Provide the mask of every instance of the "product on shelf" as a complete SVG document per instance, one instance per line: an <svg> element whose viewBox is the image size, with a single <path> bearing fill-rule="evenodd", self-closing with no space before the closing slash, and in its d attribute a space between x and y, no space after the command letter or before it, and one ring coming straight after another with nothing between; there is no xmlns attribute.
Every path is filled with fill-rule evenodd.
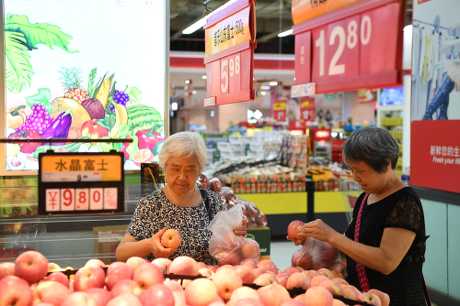
<svg viewBox="0 0 460 306"><path fill-rule="evenodd" d="M59 305L163 305L167 306L182 305L312 305L313 300L318 305L379 305L388 306L390 301L388 295L376 289L363 292L352 286L343 278L328 269L306 270L299 267L289 267L281 271L270 259L246 260L238 265L210 266L186 256L177 257L173 260L154 261L150 262L139 257L130 257L126 263L118 262L106 266L100 259L91 259L82 267L78 269L70 268L49 270L50 264L46 258L37 251L22 253L15 261L9 263L9 273L0 274L0 300L12 299L18 305L46 304Z"/></svg>

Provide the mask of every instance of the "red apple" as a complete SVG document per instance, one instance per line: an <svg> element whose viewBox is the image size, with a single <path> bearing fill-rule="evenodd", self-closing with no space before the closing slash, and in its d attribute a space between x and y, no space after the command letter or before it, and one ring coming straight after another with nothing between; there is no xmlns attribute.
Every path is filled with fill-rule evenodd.
<svg viewBox="0 0 460 306"><path fill-rule="evenodd" d="M168 268L172 261L168 258L155 258L152 262L152 264L156 265L160 270L162 273L166 273L168 269Z"/></svg>
<svg viewBox="0 0 460 306"><path fill-rule="evenodd" d="M346 304L339 300L335 299L333 299L333 301L332 306L346 306Z"/></svg>
<svg viewBox="0 0 460 306"><path fill-rule="evenodd" d="M312 287L314 286L318 286L324 281L330 280L325 276L323 275L318 275L311 278L310 286Z"/></svg>
<svg viewBox="0 0 460 306"><path fill-rule="evenodd" d="M317 287L312 287L307 290L305 294L304 301L303 301L306 306L332 306L333 301L333 297L331 293L326 289L320 286L315 286Z"/></svg>
<svg viewBox="0 0 460 306"><path fill-rule="evenodd" d="M0 280L0 306L28 306L32 304L33 294L30 288L28 283L24 280L16 276L12 275L8 275Z"/></svg>
<svg viewBox="0 0 460 306"><path fill-rule="evenodd" d="M211 303L218 299L218 293L216 285L209 279L200 278L192 281L185 289L185 296L187 305L192 306L206 306Z"/></svg>
<svg viewBox="0 0 460 306"><path fill-rule="evenodd" d="M0 279L1 279L6 276L15 274L15 263L11 262L4 262L0 263Z"/></svg>
<svg viewBox="0 0 460 306"><path fill-rule="evenodd" d="M254 300L260 302L260 298L259 295L256 290L253 289L246 286L245 286L235 289L231 295L230 302L228 302L232 305L236 304L237 302L241 300L246 299Z"/></svg>
<svg viewBox="0 0 460 306"><path fill-rule="evenodd" d="M244 259L245 258L259 258L260 256L260 247L256 240L245 238L243 243L241 247L241 253Z"/></svg>
<svg viewBox="0 0 460 306"><path fill-rule="evenodd" d="M95 300L95 306L105 306L112 297L111 293L105 289L101 288L92 288L85 291L90 297L91 298Z"/></svg>
<svg viewBox="0 0 460 306"><path fill-rule="evenodd" d="M171 263L168 269L168 273L171 274L181 275L186 276L197 276L199 275L197 262L192 258L187 256L179 256L174 259Z"/></svg>
<svg viewBox="0 0 460 306"><path fill-rule="evenodd" d="M168 287L171 291L174 297L175 302L175 306L184 306L186 305L185 298L185 294L183 289L179 282L174 280L167 279L164 281L164 285Z"/></svg>
<svg viewBox="0 0 460 306"><path fill-rule="evenodd" d="M257 276L253 282L255 284L262 287L270 285L276 282L276 274L275 274L272 272L265 272Z"/></svg>
<svg viewBox="0 0 460 306"><path fill-rule="evenodd" d="M142 293L143 289L136 281L132 280L124 279L126 280L121 280L117 283L114 286L111 291L111 292L114 297L120 295L124 293L131 293L136 295L140 295Z"/></svg>
<svg viewBox="0 0 460 306"><path fill-rule="evenodd" d="M53 304L56 305L60 305L67 297L70 293L70 291L67 287L60 283L56 281L50 280L46 280L39 283L34 290L35 301Z"/></svg>
<svg viewBox="0 0 460 306"><path fill-rule="evenodd" d="M299 239L298 235L300 231L300 229L305 223L302 221L298 220L294 220L293 222L292 220L288 226L288 232L287 239L295 242Z"/></svg>
<svg viewBox="0 0 460 306"><path fill-rule="evenodd" d="M371 289L367 292L370 293L371 293L379 297L379 298L381 302L382 306L389 306L390 302L390 298L389 295L384 292L381 291L376 289Z"/></svg>
<svg viewBox="0 0 460 306"><path fill-rule="evenodd" d="M89 259L85 264L84 266L97 266L102 268L106 267L106 265L102 260L98 259Z"/></svg>
<svg viewBox="0 0 460 306"><path fill-rule="evenodd" d="M140 265L144 263L150 262L149 261L141 257L135 256L132 257L128 258L126 262L128 265L132 267L133 271Z"/></svg>
<svg viewBox="0 0 460 306"><path fill-rule="evenodd" d="M139 299L134 295L129 293L125 293L112 298L107 304L107 306L142 306L142 304Z"/></svg>
<svg viewBox="0 0 460 306"><path fill-rule="evenodd" d="M172 292L166 285L162 284L156 284L142 292L139 298L143 306L174 306L175 304L174 297Z"/></svg>
<svg viewBox="0 0 460 306"><path fill-rule="evenodd" d="M56 281L60 283L66 287L69 288L69 280L67 276L62 272L54 272L52 273L46 277L45 276L45 280Z"/></svg>
<svg viewBox="0 0 460 306"><path fill-rule="evenodd" d="M170 248L175 251L180 246L181 242L181 236L179 232L175 229L167 229L162 235L160 239L162 245L167 248Z"/></svg>
<svg viewBox="0 0 460 306"><path fill-rule="evenodd" d="M302 301L292 299L290 300L285 302L280 306L305 306L305 305Z"/></svg>
<svg viewBox="0 0 460 306"><path fill-rule="evenodd" d="M107 271L106 284L109 289L112 289L115 284L121 280L126 279L132 279L133 275L133 270L127 263L121 262L114 262L109 265Z"/></svg>
<svg viewBox="0 0 460 306"><path fill-rule="evenodd" d="M103 269L99 266L94 266L85 266L79 269L75 275L75 279L74 286L75 291L84 291L91 288L103 288L105 284L105 273Z"/></svg>
<svg viewBox="0 0 460 306"><path fill-rule="evenodd" d="M85 292L74 292L69 295L68 295L64 301L61 305L62 306L95 306L97 305L95 300L92 296Z"/></svg>
<svg viewBox="0 0 460 306"><path fill-rule="evenodd" d="M257 291L260 297L260 299L265 306L278 306L285 302L289 301L291 299L289 293L285 288L278 284L275 283L258 289Z"/></svg>
<svg viewBox="0 0 460 306"><path fill-rule="evenodd" d="M218 269L214 275L212 279L217 288L219 296L225 301L229 300L234 290L242 286L243 283L241 277L237 273L233 267L224 266Z"/></svg>
<svg viewBox="0 0 460 306"><path fill-rule="evenodd" d="M15 275L29 282L30 284L35 283L43 279L46 275L48 271L48 261L45 256L40 253L36 251L26 251L21 254L16 258L15 265Z"/></svg>
<svg viewBox="0 0 460 306"><path fill-rule="evenodd" d="M265 272L272 272L276 274L278 273L278 269L271 259L263 259L258 262L257 267L264 269Z"/></svg>
<svg viewBox="0 0 460 306"><path fill-rule="evenodd" d="M286 287L288 290L291 289L298 288L307 289L310 285L310 280L306 274L302 272L295 272L289 276L286 283Z"/></svg>
<svg viewBox="0 0 460 306"><path fill-rule="evenodd" d="M237 265L241 263L242 257L239 251L239 249L233 249L235 250L227 251L222 251L216 254L214 254L214 256L217 260L220 266L221 265Z"/></svg>
<svg viewBox="0 0 460 306"><path fill-rule="evenodd" d="M246 258L242 260L240 264L243 265L247 266L251 268L256 268L257 266L257 264L258 260L253 258Z"/></svg>
<svg viewBox="0 0 460 306"><path fill-rule="evenodd" d="M164 281L164 277L159 268L155 265L151 263L144 263L136 268L133 275L133 280L139 284L141 288L146 289L156 284L162 283Z"/></svg>
<svg viewBox="0 0 460 306"><path fill-rule="evenodd" d="M255 279L251 269L249 266L245 265L239 265L235 267L235 272L239 275L242 280L243 283L245 284L249 284L253 283L254 279Z"/></svg>
<svg viewBox="0 0 460 306"><path fill-rule="evenodd" d="M61 268L58 264L53 262L49 262L48 265L48 272L56 272L61 270Z"/></svg>

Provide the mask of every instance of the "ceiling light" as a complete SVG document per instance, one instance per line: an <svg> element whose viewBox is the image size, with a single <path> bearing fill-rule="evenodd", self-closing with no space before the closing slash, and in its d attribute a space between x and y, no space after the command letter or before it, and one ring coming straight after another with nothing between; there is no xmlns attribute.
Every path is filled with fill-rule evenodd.
<svg viewBox="0 0 460 306"><path fill-rule="evenodd" d="M278 81L270 81L269 84L271 86L278 86L279 82L278 84Z"/></svg>
<svg viewBox="0 0 460 306"><path fill-rule="evenodd" d="M206 75L202 75L201 79L202 78L204 80L208 79L207 78L207 76Z"/></svg>
<svg viewBox="0 0 460 306"><path fill-rule="evenodd" d="M191 80L190 79L186 79L188 80L185 80L185 84L191 84Z"/></svg>
<svg viewBox="0 0 460 306"><path fill-rule="evenodd" d="M206 25L206 19L207 19L209 15L206 15L195 22L186 28L182 31L182 34L187 35L193 34L193 33L202 28Z"/></svg>
<svg viewBox="0 0 460 306"><path fill-rule="evenodd" d="M268 85L263 85L259 88L262 90L266 91L271 90L271 87Z"/></svg>
<svg viewBox="0 0 460 306"><path fill-rule="evenodd" d="M195 91L194 89L192 92L193 95L196 95L197 93L196 89Z"/></svg>
<svg viewBox="0 0 460 306"><path fill-rule="evenodd" d="M292 28L288 30L282 32L277 35L280 38L285 37L293 34L293 30Z"/></svg>
<svg viewBox="0 0 460 306"><path fill-rule="evenodd" d="M233 3L237 1L236 0L232 0L227 2L223 5L218 8L214 11L209 14L206 15L193 23L182 31L182 34L187 35L193 34L193 33L202 28L206 25L206 21L208 17L224 8L228 7L228 6Z"/></svg>

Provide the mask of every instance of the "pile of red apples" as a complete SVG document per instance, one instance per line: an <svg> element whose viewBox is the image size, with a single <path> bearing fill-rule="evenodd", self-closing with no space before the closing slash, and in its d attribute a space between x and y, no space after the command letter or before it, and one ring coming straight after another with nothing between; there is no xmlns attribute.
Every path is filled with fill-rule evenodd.
<svg viewBox="0 0 460 306"><path fill-rule="evenodd" d="M100 259L91 259L80 269L68 277L58 265L49 262L41 253L34 251L26 251L17 257L16 261L0 263L0 306L25 306L29 305L44 306L141 306L217 306L221 305L242 306L331 306L347 305L334 297L341 296L362 303L373 305L389 305L388 295L377 290L371 290L365 293L348 284L338 273L324 268L317 270L305 270L299 267L290 267L280 272L270 259L255 260L248 259L237 265L210 266L185 256L178 257L173 260L162 258L155 259L151 262L139 257L131 257L125 262L115 262L107 266ZM290 293L301 288L303 293L292 298Z"/></svg>

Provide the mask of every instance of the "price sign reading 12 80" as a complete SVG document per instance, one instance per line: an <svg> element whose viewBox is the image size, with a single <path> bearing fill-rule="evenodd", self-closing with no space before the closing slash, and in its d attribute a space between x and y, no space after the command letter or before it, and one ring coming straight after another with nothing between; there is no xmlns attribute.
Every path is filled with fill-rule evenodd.
<svg viewBox="0 0 460 306"><path fill-rule="evenodd" d="M389 4L376 6L362 5L336 13L331 17L308 21L295 27L296 39L296 84L315 83L317 93L332 92L394 85L400 83L402 38L401 7L400 3L388 0L381 0Z"/></svg>

